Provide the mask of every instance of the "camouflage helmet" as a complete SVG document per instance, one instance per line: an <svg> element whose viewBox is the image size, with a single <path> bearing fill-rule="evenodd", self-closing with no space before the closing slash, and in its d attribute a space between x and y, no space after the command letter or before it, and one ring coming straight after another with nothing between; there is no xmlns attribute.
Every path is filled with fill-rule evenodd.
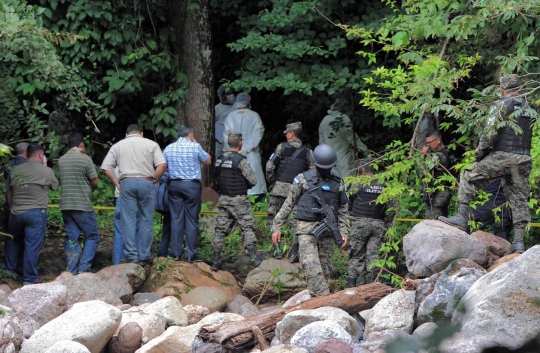
<svg viewBox="0 0 540 353"><path fill-rule="evenodd" d="M510 89L515 88L521 86L521 81L518 75L514 74L506 74L508 75L503 75L500 79L500 85L502 89Z"/></svg>

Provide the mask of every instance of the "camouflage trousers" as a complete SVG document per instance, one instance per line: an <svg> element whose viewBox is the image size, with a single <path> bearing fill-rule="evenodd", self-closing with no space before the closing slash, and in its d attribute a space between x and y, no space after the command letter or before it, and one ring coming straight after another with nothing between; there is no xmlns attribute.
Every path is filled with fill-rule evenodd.
<svg viewBox="0 0 540 353"><path fill-rule="evenodd" d="M240 227L243 238L243 243L244 247L251 245L255 245L256 241L255 230L256 226L253 216L252 207L247 195L236 196L236 197L221 195L219 198L219 204L214 237L213 241L214 251L222 251L224 243L224 238L230 234L236 221L237 221Z"/></svg>
<svg viewBox="0 0 540 353"><path fill-rule="evenodd" d="M330 277L332 273L332 255L334 242L333 238L329 237L323 238L319 240L311 234L311 231L317 223L311 222L298 221L298 230L297 237L299 242L300 262L304 270L309 291L312 296L322 296L330 293L327 281Z"/></svg>
<svg viewBox="0 0 540 353"><path fill-rule="evenodd" d="M271 225L275 217L280 210L282 206L285 201L286 197L275 195L270 195L268 201L268 209L267 209L269 224ZM288 223L290 229L291 235L291 240L290 244L289 249L292 248L293 244L298 242L298 239L295 237L297 224L298 222L295 217L297 208L295 204L292 211L292 218L289 218Z"/></svg>
<svg viewBox="0 0 540 353"><path fill-rule="evenodd" d="M463 172L460 179L459 196L459 203L468 206L476 198L476 190L484 189L495 180L501 179L503 189L511 207L512 215L514 226L518 226L522 227L531 221L530 209L528 205L529 193L529 183L528 179L531 171L531 157L527 155L523 155L506 152L496 151L489 154L479 162L477 162Z"/></svg>
<svg viewBox="0 0 540 353"><path fill-rule="evenodd" d="M452 195L451 191L438 191L431 193L427 193L424 195L425 211L425 219L431 219L436 220L440 216L448 217L448 208L451 201Z"/></svg>
<svg viewBox="0 0 540 353"><path fill-rule="evenodd" d="M351 228L348 278L358 278L358 285L360 285L373 282L377 269L369 270L369 266L374 260L378 259L378 251L381 247L384 236L386 232L386 227L383 220L367 218L353 217Z"/></svg>

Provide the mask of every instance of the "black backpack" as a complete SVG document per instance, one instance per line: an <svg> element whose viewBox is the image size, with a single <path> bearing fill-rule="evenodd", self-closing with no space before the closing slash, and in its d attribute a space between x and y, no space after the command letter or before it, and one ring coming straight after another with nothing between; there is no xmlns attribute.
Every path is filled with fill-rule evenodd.
<svg viewBox="0 0 540 353"><path fill-rule="evenodd" d="M155 193L156 200L155 205L155 210L162 214L169 213L170 211L169 205L168 184L168 172L165 172L162 176L158 182Z"/></svg>

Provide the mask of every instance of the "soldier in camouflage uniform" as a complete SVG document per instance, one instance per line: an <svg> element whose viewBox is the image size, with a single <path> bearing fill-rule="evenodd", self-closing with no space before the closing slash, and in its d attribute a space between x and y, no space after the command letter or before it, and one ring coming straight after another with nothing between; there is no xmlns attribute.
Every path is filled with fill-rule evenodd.
<svg viewBox="0 0 540 353"><path fill-rule="evenodd" d="M279 144L269 159L266 165L266 176L270 186L270 194L268 204L268 215L269 223L272 223L276 215L281 208L289 192L295 177L299 174L313 167L313 152L307 147L302 145L302 125L300 121L295 123L287 124L284 133L286 136L287 141ZM298 252L298 243L295 237L293 243L289 258L292 262L296 261ZM290 229L293 234L296 227L296 222L293 217L289 222ZM274 251L275 258L281 258L282 256L279 246ZM293 209L293 215L297 211Z"/></svg>
<svg viewBox="0 0 540 353"><path fill-rule="evenodd" d="M525 97L519 95L521 82L517 75L504 75L499 82L504 97L497 101L490 112L488 123L475 151L476 162L464 171L460 180L458 214L450 218L440 217L441 221L458 227L465 230L470 216L470 204L475 198L477 189L484 188L496 179L501 179L504 192L511 206L514 225L514 238L509 253L521 253L525 251L524 239L526 227L531 219L528 203L529 193L529 184L528 180L531 169L531 160L530 153L532 138L531 116L536 113L530 106ZM517 133L512 126L508 125L498 128L500 120L516 124L523 132Z"/></svg>
<svg viewBox="0 0 540 353"><path fill-rule="evenodd" d="M396 202L390 202L386 204L376 202L378 196L382 194L384 189L384 185L380 184L377 180L373 180L366 185L359 180L351 184L350 189L354 194L349 200L349 211L352 217L348 275L348 287L355 287L359 285L373 282L376 272L375 270L369 270L369 266L374 260L378 259L378 251L381 246L383 239L387 229L387 224L391 223L395 215ZM373 176L375 170L371 165L372 159L367 158L357 161L359 175Z"/></svg>
<svg viewBox="0 0 540 353"><path fill-rule="evenodd" d="M440 131L430 131L425 139L425 145L420 152L425 156L427 160L424 166L424 173L431 173L431 179L423 187L423 200L425 204L425 219L438 219L439 216L448 216L448 207L451 201L452 193L450 189L451 183L444 181L435 181L442 176L449 173L450 169L455 163L454 157L443 143ZM445 189L440 190L441 187Z"/></svg>
<svg viewBox="0 0 540 353"><path fill-rule="evenodd" d="M224 237L230 234L235 222L238 221L243 237L243 243L251 258L252 263L257 267L261 261L257 258L255 245L256 241L255 232L255 222L253 216L251 204L247 195L247 190L257 183L256 175L250 166L247 162L246 157L238 153L242 147L242 135L239 133L232 132L228 134L228 144L231 150L226 152L215 161L215 173L218 181L219 193L219 209L213 242L214 250L214 258L212 268L213 272L221 269L222 263L221 254L223 249Z"/></svg>
<svg viewBox="0 0 540 353"><path fill-rule="evenodd" d="M321 207L317 197L322 198L327 205L331 206L339 226L343 242L342 249L346 244L350 230L347 205L348 201L342 178L332 173L332 167L336 166L337 158L336 153L330 145L318 145L313 153L316 169L312 169L297 176L283 205L274 220L272 228L272 242L277 246L281 237L281 231L295 205L297 206L297 233L300 249L300 260L305 273L309 291L312 296L322 296L330 293L325 276L329 277L331 270L331 253L334 247L329 244L334 240L329 237L319 240L311 233L322 221L322 214L313 211Z"/></svg>

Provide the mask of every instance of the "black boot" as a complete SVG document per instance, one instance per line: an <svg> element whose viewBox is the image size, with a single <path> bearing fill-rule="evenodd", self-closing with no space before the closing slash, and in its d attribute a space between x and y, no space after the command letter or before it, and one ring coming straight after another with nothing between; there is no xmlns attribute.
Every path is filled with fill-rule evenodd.
<svg viewBox="0 0 540 353"><path fill-rule="evenodd" d="M514 239L512 243L511 247L509 251L506 255L514 253L521 253L525 252L524 238L525 236L525 229L521 227L517 228L514 228Z"/></svg>
<svg viewBox="0 0 540 353"><path fill-rule="evenodd" d="M458 207L458 213L454 216L450 217L438 216L438 220L450 225L457 227L462 230L466 232L468 231L468 216L470 208L468 205L460 204Z"/></svg>
<svg viewBox="0 0 540 353"><path fill-rule="evenodd" d="M248 254L250 258L251 263L256 267L257 267L261 264L262 260L262 257L258 255L256 249L254 245L250 245L246 247Z"/></svg>
<svg viewBox="0 0 540 353"><path fill-rule="evenodd" d="M214 256L212 267L212 271L216 271L214 272L221 270L222 264L222 262L221 251L215 251Z"/></svg>
<svg viewBox="0 0 540 353"><path fill-rule="evenodd" d="M299 262L299 245L297 241L295 242L294 242L291 248L291 250L289 254L288 259L290 263L295 263Z"/></svg>
<svg viewBox="0 0 540 353"><path fill-rule="evenodd" d="M356 278L350 277L348 279L348 288L352 288L356 287Z"/></svg>

